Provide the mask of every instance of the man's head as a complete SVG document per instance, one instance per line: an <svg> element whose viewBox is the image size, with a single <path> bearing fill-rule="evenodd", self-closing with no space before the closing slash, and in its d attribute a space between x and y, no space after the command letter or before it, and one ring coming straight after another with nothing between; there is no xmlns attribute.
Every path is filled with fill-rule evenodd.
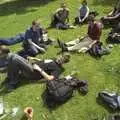
<svg viewBox="0 0 120 120"><path fill-rule="evenodd" d="M8 47L4 45L1 45L0 48L0 56L7 55L10 51Z"/></svg>
<svg viewBox="0 0 120 120"><path fill-rule="evenodd" d="M40 21L38 20L33 20L32 23L32 27L33 31L37 31L40 27Z"/></svg>
<svg viewBox="0 0 120 120"><path fill-rule="evenodd" d="M88 16L88 22L89 24L94 23L95 19L95 15L92 14Z"/></svg>
<svg viewBox="0 0 120 120"><path fill-rule="evenodd" d="M66 8L66 4L64 3L62 3L61 6L61 8L65 9Z"/></svg>
<svg viewBox="0 0 120 120"><path fill-rule="evenodd" d="M56 62L61 65L65 63L69 62L70 58L70 55L69 54L66 54L62 55L56 58Z"/></svg>
<svg viewBox="0 0 120 120"><path fill-rule="evenodd" d="M83 0L82 3L82 5L87 5L87 0Z"/></svg>

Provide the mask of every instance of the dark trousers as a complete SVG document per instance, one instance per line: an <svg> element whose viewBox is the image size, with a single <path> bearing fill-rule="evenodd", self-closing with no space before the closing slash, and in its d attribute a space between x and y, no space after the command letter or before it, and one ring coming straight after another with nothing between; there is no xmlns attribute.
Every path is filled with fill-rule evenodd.
<svg viewBox="0 0 120 120"><path fill-rule="evenodd" d="M14 56L13 54L9 60L8 67L8 79L9 83L7 84L12 85L17 85L20 81L20 77L19 79L20 75L22 75L27 78L30 79L41 79L41 77L40 73L35 74L37 73L36 72L33 68L32 64L29 64L27 60L18 55L14 54Z"/></svg>
<svg viewBox="0 0 120 120"><path fill-rule="evenodd" d="M56 16L55 14L53 20L51 24L52 27L56 27L57 29L61 29L65 30L69 28L69 25L63 22L56 17Z"/></svg>
<svg viewBox="0 0 120 120"><path fill-rule="evenodd" d="M26 54L27 52L27 55L32 56L34 57L40 53L44 52L38 49L38 48L33 45L24 45L24 50ZM40 43L38 46L45 49L46 47L47 46L43 43Z"/></svg>
<svg viewBox="0 0 120 120"><path fill-rule="evenodd" d="M13 37L7 38L0 38L0 45L11 45L21 42L25 39L25 34L23 33L21 33Z"/></svg>

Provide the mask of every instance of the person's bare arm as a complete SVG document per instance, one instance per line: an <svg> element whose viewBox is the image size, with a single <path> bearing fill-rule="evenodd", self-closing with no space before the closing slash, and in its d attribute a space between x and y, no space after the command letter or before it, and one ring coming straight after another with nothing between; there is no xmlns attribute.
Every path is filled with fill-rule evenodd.
<svg viewBox="0 0 120 120"><path fill-rule="evenodd" d="M42 76L47 80L54 80L54 76L50 75L49 75L36 64L34 64L33 67L35 70L39 71Z"/></svg>
<svg viewBox="0 0 120 120"><path fill-rule="evenodd" d="M27 59L28 61L32 61L30 60L35 61L39 61L37 62L42 61L41 59L33 57L28 56Z"/></svg>
<svg viewBox="0 0 120 120"><path fill-rule="evenodd" d="M120 15L120 13L118 13L118 14L112 17L107 17L110 19L115 19L119 17Z"/></svg>
<svg viewBox="0 0 120 120"><path fill-rule="evenodd" d="M40 47L36 44L33 42L32 41L31 39L28 40L29 44L31 44L41 51L45 52L45 49Z"/></svg>

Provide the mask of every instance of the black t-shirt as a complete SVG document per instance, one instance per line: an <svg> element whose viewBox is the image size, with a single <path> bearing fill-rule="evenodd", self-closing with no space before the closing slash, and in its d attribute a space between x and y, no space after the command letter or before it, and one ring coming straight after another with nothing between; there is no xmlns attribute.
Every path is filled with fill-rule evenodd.
<svg viewBox="0 0 120 120"><path fill-rule="evenodd" d="M53 60L49 59L50 60L46 60L39 62L34 63L37 64L39 67L40 65L40 69L41 67L47 74L52 75L56 78L54 79L58 78L61 73L63 68L61 68L63 67L58 64Z"/></svg>

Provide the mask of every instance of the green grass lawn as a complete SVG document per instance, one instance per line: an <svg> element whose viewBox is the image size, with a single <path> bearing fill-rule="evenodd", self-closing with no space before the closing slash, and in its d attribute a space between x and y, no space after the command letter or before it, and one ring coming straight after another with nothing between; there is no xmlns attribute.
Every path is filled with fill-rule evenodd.
<svg viewBox="0 0 120 120"><path fill-rule="evenodd" d="M84 79L88 80L89 84L89 93L85 96L80 95L78 92L74 92L74 97L66 103L53 110L49 110L43 103L41 96L45 89L45 85L37 83L31 84L23 84L13 92L8 94L3 94L4 101L9 103L9 107L13 107L18 106L21 110L16 118L12 118L8 117L3 120L22 120L22 110L28 106L32 106L34 110L34 120L96 120L100 119L103 115L107 115L109 113L116 113L109 109L102 104L98 104L96 101L96 97L98 92L105 89L113 90L119 93L119 89L120 85L119 80L120 77L119 72L120 65L119 64L120 55L119 51L120 47L119 45L114 45L113 49L111 54L103 57L100 59L96 59L87 54L79 54L75 53L75 54L71 53L71 61L65 65L65 72L62 74L66 75L70 73L74 70L78 71L78 75L77 75L80 79ZM51 0L51 2L47 2L41 3L40 0L12 0L9 2L5 2L2 0L2 2L0 5L0 36L2 37L7 36L5 37L13 36L18 33L23 31L30 25L32 20L40 17L41 23L46 28L50 22L50 16L59 6L62 0ZM78 29L64 31L58 30L53 29L49 30L49 36L55 39L59 38L65 41L69 41L80 36L84 36L87 31L87 25L84 25L77 28ZM88 1L91 11L95 10L99 12L99 16L96 18L98 19L108 13L113 7L115 3L115 0L90 0ZM70 22L73 23L73 20L76 15L76 11L80 4L79 0L66 0L71 12L70 17ZM45 55L40 55L37 57L44 58L48 58L55 57L60 50L60 49L53 46L49 46L48 50ZM11 51L14 52L18 51L22 49L21 44L16 44L18 45L10 46ZM101 41L105 42L106 37L110 30L111 29L104 29L102 34ZM6 74L1 73L0 78L1 82L6 78ZM43 114L47 115L47 119L43 119ZM35 99L39 96L39 100ZM45 0L43 1L49 1Z"/></svg>

